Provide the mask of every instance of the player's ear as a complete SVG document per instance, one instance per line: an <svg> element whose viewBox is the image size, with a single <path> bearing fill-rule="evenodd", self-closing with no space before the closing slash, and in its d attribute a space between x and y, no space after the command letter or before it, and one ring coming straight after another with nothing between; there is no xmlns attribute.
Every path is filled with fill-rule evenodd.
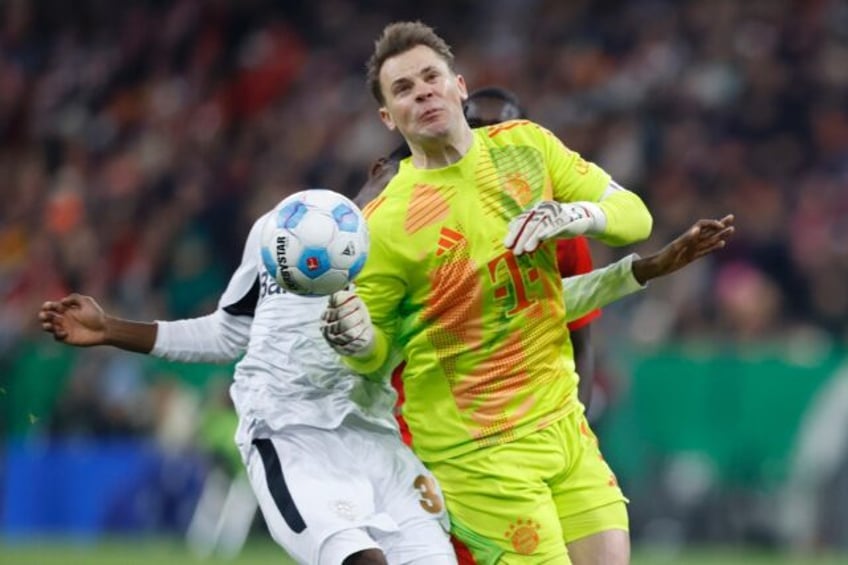
<svg viewBox="0 0 848 565"><path fill-rule="evenodd" d="M372 163L369 172L369 179L373 179L381 173L386 164L388 160L386 157L381 157Z"/></svg>
<svg viewBox="0 0 848 565"><path fill-rule="evenodd" d="M395 123L385 106L379 108L380 119L384 124L390 131L395 131L396 127Z"/></svg>
<svg viewBox="0 0 848 565"><path fill-rule="evenodd" d="M463 75L457 74L456 77L457 86L460 93L461 100L466 101L468 98L468 92L466 83Z"/></svg>

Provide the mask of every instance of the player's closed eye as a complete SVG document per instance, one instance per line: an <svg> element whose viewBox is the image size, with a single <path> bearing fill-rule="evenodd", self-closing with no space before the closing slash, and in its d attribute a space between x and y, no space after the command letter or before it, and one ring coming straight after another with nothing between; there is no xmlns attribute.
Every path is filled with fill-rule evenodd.
<svg viewBox="0 0 848 565"><path fill-rule="evenodd" d="M398 82L393 85L392 90L392 94L396 96L408 93L412 88L412 83L409 81L401 81L403 82Z"/></svg>

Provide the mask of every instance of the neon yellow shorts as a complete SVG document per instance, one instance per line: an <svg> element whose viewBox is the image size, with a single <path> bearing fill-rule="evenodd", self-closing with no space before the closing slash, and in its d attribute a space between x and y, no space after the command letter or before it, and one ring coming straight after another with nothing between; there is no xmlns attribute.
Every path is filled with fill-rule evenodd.
<svg viewBox="0 0 848 565"><path fill-rule="evenodd" d="M440 482L452 521L452 533L471 550L478 564L538 564L546 563L569 564L565 544L603 531L628 528L626 501L613 474L600 452L597 440L580 410L530 435L505 444L483 448L448 461L436 462L428 465Z"/></svg>

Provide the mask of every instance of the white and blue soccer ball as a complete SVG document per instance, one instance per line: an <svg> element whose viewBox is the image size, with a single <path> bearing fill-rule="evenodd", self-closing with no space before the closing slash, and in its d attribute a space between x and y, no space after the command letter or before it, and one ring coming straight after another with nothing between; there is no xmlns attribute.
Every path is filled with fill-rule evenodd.
<svg viewBox="0 0 848 565"><path fill-rule="evenodd" d="M322 296L331 294L346 287L360 272L367 258L369 246L369 238L365 220L359 208L349 199L338 193L323 189L311 189L292 194L280 202L266 219L262 229L261 244L261 255L263 264L273 279L285 290L292 293L309 296Z"/></svg>

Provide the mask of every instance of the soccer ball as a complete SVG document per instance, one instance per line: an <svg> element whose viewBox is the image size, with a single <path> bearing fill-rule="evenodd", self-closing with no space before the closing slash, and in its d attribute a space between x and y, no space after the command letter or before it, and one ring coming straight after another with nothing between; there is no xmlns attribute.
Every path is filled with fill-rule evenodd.
<svg viewBox="0 0 848 565"><path fill-rule="evenodd" d="M300 295L313 296L328 295L342 289L358 275L365 263L369 247L369 238L365 221L359 208L349 199L338 193L323 189L311 189L292 194L280 202L267 217L262 228L261 243L261 255L263 264L273 279L286 291Z"/></svg>

